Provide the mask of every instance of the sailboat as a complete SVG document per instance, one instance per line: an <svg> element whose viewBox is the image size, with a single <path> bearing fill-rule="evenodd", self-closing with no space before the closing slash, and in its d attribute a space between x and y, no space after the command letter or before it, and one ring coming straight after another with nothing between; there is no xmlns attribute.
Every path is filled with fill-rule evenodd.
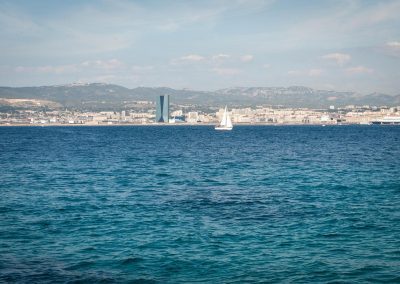
<svg viewBox="0 0 400 284"><path fill-rule="evenodd" d="M215 126L215 130L232 130L233 127L231 119L228 112L227 111L227 106L225 106L225 109L222 118L221 123L220 121L219 125Z"/></svg>

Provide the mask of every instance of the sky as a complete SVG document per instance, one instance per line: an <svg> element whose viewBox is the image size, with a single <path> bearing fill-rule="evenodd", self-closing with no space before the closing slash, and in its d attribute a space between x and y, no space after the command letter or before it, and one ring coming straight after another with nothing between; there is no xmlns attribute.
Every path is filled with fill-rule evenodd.
<svg viewBox="0 0 400 284"><path fill-rule="evenodd" d="M117 84L130 88L141 86L150 87L168 87L180 89L211 90L233 87L305 86L323 90L354 91L364 95L375 92L400 95L400 0L373 1L365 0L227 0L177 1L77 0L63 1L51 0L24 0L0 1L0 86L32 86L98 82Z"/></svg>

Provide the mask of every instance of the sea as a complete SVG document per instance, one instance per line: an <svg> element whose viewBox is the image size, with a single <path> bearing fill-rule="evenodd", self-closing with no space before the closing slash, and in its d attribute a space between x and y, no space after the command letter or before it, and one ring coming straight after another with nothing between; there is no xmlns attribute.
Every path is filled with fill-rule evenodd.
<svg viewBox="0 0 400 284"><path fill-rule="evenodd" d="M232 131L216 131L210 126L0 127L0 282L5 283L391 283L400 283L400 126L320 126L235 126Z"/></svg>

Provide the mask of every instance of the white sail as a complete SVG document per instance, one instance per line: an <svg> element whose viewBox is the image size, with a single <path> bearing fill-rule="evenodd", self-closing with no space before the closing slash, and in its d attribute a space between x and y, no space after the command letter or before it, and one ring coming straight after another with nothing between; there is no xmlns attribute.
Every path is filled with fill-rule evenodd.
<svg viewBox="0 0 400 284"><path fill-rule="evenodd" d="M226 126L227 124L227 107L225 107L225 108L222 119L220 123L220 126Z"/></svg>
<svg viewBox="0 0 400 284"><path fill-rule="evenodd" d="M227 114L226 123L226 127L231 128L233 127L231 119L228 113Z"/></svg>
<svg viewBox="0 0 400 284"><path fill-rule="evenodd" d="M230 118L229 113L227 111L227 106L226 106L221 120L220 124L215 127L216 130L232 130L233 127L232 122Z"/></svg>

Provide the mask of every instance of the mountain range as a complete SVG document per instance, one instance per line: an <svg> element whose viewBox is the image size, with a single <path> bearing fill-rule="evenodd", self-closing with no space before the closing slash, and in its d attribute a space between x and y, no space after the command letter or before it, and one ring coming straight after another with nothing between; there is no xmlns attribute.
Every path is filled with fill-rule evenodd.
<svg viewBox="0 0 400 284"><path fill-rule="evenodd" d="M304 108L326 108L332 105L338 107L347 105L394 106L400 105L400 94L395 96L377 93L366 95L361 95L354 92L346 92L319 90L301 86L283 87L240 87L230 88L213 91L199 91L183 89L178 90L164 87L139 87L131 89L114 84L93 83L75 84L51 86L27 87L0 87L0 98L5 99L20 99L39 100L43 102L51 102L44 106L51 108L60 107L93 110L123 109L129 107L134 101L155 101L158 95L170 95L172 104L180 104L218 107L226 105L230 107L264 105ZM12 106L8 100L8 108ZM6 100L0 100L0 104Z"/></svg>

